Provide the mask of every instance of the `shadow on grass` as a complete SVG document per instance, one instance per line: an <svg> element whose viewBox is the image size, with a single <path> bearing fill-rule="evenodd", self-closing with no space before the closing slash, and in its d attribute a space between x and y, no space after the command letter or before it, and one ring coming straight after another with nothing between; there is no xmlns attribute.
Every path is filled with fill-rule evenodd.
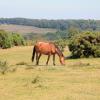
<svg viewBox="0 0 100 100"><path fill-rule="evenodd" d="M56 66L52 65L45 65L41 64L37 65L31 64L27 64L26 68L24 69L29 69L42 68L51 68L51 71L53 68L53 70L58 67L58 68L63 66L61 65L54 65Z"/></svg>
<svg viewBox="0 0 100 100"><path fill-rule="evenodd" d="M80 59L81 58L71 56L67 56L63 58L66 60L76 59Z"/></svg>
<svg viewBox="0 0 100 100"><path fill-rule="evenodd" d="M89 63L84 63L80 61L80 62L75 63L70 66L73 67L87 67L92 65Z"/></svg>
<svg viewBox="0 0 100 100"><path fill-rule="evenodd" d="M27 65L27 63L23 61L21 62L16 63L16 65Z"/></svg>

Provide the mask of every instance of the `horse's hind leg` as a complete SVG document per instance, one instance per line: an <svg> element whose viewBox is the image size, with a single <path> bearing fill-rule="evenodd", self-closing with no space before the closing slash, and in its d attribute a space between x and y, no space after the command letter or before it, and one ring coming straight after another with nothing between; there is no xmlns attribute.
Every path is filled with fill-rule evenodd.
<svg viewBox="0 0 100 100"><path fill-rule="evenodd" d="M41 56L41 52L38 57L37 66L39 64L39 60Z"/></svg>
<svg viewBox="0 0 100 100"><path fill-rule="evenodd" d="M49 54L47 60L46 64L47 66L50 58L50 55Z"/></svg>
<svg viewBox="0 0 100 100"><path fill-rule="evenodd" d="M36 53L36 65L38 65L38 53Z"/></svg>

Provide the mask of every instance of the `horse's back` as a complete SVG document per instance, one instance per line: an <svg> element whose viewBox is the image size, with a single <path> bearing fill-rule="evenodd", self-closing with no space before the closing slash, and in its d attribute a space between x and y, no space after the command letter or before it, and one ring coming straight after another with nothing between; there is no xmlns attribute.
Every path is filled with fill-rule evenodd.
<svg viewBox="0 0 100 100"><path fill-rule="evenodd" d="M35 45L37 49L37 51L43 53L44 54L55 53L55 45L53 43L47 42L37 42Z"/></svg>

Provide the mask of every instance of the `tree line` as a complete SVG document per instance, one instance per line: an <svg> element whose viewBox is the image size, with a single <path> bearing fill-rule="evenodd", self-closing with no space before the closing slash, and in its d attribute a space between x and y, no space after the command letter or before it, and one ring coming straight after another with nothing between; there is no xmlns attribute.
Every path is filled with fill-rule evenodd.
<svg viewBox="0 0 100 100"><path fill-rule="evenodd" d="M74 27L79 29L80 30L100 30L100 20L54 20L40 19L34 19L20 18L0 18L0 24L11 24L22 25L33 26L41 28L52 28L61 30L65 30L71 28L69 27Z"/></svg>

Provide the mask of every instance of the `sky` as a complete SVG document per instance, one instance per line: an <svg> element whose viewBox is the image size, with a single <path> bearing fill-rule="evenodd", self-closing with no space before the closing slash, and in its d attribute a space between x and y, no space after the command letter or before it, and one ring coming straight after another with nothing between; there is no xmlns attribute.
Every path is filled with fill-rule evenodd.
<svg viewBox="0 0 100 100"><path fill-rule="evenodd" d="M100 0L0 0L0 18L8 18L21 17L25 18L40 19L100 19Z"/></svg>

